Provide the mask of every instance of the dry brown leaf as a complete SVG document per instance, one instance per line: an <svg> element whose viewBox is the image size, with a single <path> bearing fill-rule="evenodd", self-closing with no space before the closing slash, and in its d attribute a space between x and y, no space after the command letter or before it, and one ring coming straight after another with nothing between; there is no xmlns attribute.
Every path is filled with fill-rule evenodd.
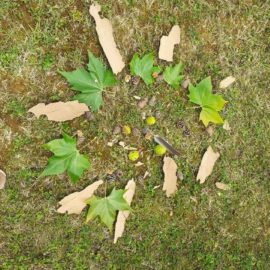
<svg viewBox="0 0 270 270"><path fill-rule="evenodd" d="M219 87L220 89L224 89L228 87L233 83L234 83L236 79L232 76L230 76L224 79L220 82Z"/></svg>
<svg viewBox="0 0 270 270"><path fill-rule="evenodd" d="M231 128L228 121L226 120L225 120L223 125L223 129L229 131L231 130Z"/></svg>
<svg viewBox="0 0 270 270"><path fill-rule="evenodd" d="M106 18L101 18L99 14L101 10L101 8L99 4L92 4L89 10L90 14L94 19L96 23L96 29L99 39L101 45L112 69L114 74L118 74L125 67L125 63L124 63L119 51L117 48L113 35L113 30L111 22Z"/></svg>
<svg viewBox="0 0 270 270"><path fill-rule="evenodd" d="M173 60L173 55L174 47L175 45L180 43L180 28L178 25L174 25L176 26L173 26L168 36L162 36L161 41L160 39L159 58L160 59L172 62Z"/></svg>
<svg viewBox="0 0 270 270"><path fill-rule="evenodd" d="M124 211L119 211L118 216L117 214L117 219L115 227L114 241L114 245L117 242L118 238L122 236L123 234L126 220L128 217L130 213L129 209ZM129 181L125 187L126 191L123 196L129 205L131 205L131 202L133 198L135 192L136 184L133 179Z"/></svg>
<svg viewBox="0 0 270 270"><path fill-rule="evenodd" d="M33 113L38 119L41 115L46 115L48 118L48 120L59 122L62 122L73 119L80 116L86 112L90 110L89 109L84 103L80 103L76 100L77 101L70 101L65 103L63 102L49 103L51 104L45 105L44 103L40 103L28 110L28 112L29 112Z"/></svg>
<svg viewBox="0 0 270 270"><path fill-rule="evenodd" d="M216 154L213 150L211 146L209 146L207 150L203 156L199 169L196 180L200 180L200 184L204 183L207 177L211 174L215 163L220 156L221 155L217 152Z"/></svg>
<svg viewBox="0 0 270 270"><path fill-rule="evenodd" d="M230 189L229 185L219 182L216 182L215 184L218 189L225 190L229 190Z"/></svg>
<svg viewBox="0 0 270 270"><path fill-rule="evenodd" d="M0 189L4 189L6 181L6 175L1 169L0 171Z"/></svg>
<svg viewBox="0 0 270 270"><path fill-rule="evenodd" d="M96 189L102 184L103 184L103 180L99 180L86 187L86 188L79 192L75 192L68 195L62 199L59 203L62 206L56 210L58 211L56 212L61 213L76 214L80 214L85 207L86 205L85 201L91 197Z"/></svg>
<svg viewBox="0 0 270 270"><path fill-rule="evenodd" d="M163 167L164 177L163 191L166 191L166 196L168 197L172 195L177 189L177 173L176 175L177 169L177 165L173 159L169 157L164 157L164 163Z"/></svg>

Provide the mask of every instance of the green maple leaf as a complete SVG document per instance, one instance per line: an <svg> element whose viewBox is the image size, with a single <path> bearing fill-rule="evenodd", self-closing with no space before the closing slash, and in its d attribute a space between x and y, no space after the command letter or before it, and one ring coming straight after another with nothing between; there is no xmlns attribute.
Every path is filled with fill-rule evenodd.
<svg viewBox="0 0 270 270"><path fill-rule="evenodd" d="M75 183L83 173L87 169L91 166L88 160L87 156L80 154L76 147L76 140L66 134L63 134L63 139L59 139L53 140L48 143L44 145L44 148L54 153L53 157L49 158L47 166L40 176L44 176L55 175L60 174L66 171L72 182Z"/></svg>
<svg viewBox="0 0 270 270"><path fill-rule="evenodd" d="M60 72L60 74L64 76L72 87L72 89L81 93L75 96L74 99L80 101L78 102L84 103L91 107L92 111L97 111L102 104L102 93L104 88L113 86L117 82L111 70L107 70L101 61L97 58L90 52L88 52L89 61L87 65L88 71L84 69L77 69L71 72Z"/></svg>
<svg viewBox="0 0 270 270"><path fill-rule="evenodd" d="M135 53L130 63L130 67L131 75L136 75L142 78L144 82L148 85L153 83L154 80L153 79L152 74L155 73L159 73L161 70L161 68L157 66L154 66L154 58L153 53L149 53L145 55L140 59L137 53Z"/></svg>
<svg viewBox="0 0 270 270"><path fill-rule="evenodd" d="M174 88L177 89L180 83L184 77L184 76L179 74L183 71L183 67L181 63L179 63L173 67L172 65L168 66L163 73L163 77L166 82Z"/></svg>
<svg viewBox="0 0 270 270"><path fill-rule="evenodd" d="M96 196L93 196L85 202L90 205L90 207L87 214L87 222L92 219L93 219L98 216L99 216L102 222L112 231L113 224L116 216L116 211L123 210L128 210L131 208L123 197L125 190L119 189L121 190L117 190L114 188L109 196L104 198L100 198Z"/></svg>
<svg viewBox="0 0 270 270"><path fill-rule="evenodd" d="M209 122L212 122L216 124L221 124L223 123L223 119L221 117L218 112L222 110L224 106L227 101L224 100L221 95L217 94L212 94L212 88L211 79L212 78L208 77L203 80L195 87L191 84L189 84L189 100L192 102L201 106L202 110L200 114L200 119L206 127L208 126Z"/></svg>

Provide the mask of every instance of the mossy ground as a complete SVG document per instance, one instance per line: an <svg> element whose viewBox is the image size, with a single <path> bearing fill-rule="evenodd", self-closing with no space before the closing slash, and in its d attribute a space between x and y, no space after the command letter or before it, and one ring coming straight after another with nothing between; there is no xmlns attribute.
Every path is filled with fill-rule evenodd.
<svg viewBox="0 0 270 270"><path fill-rule="evenodd" d="M7 173L8 181L5 190L0 191L0 269L79 269L270 269L270 218L269 211L270 193L269 170L270 128L269 123L270 45L270 1L251 0L237 1L230 0L150 1L114 1L100 0L103 14L112 21L118 46L128 64L134 52L145 53L154 50L156 57L160 37L169 31L173 24L178 23L181 28L181 44L175 49L175 63L182 60L185 72L193 83L211 75L215 89L221 79L229 75L235 76L238 80L232 87L221 92L228 102L222 116L229 121L232 129L229 133L218 126L211 139L198 119L199 113L188 100L186 91L182 89L177 91L169 87L164 82L147 87L142 83L136 86L125 83L123 78L128 72L128 68L119 76L120 84L104 94L104 106L91 120L81 117L70 122L61 124L50 122L44 118L38 120L26 111L38 102L69 101L73 94L63 78L58 74L57 70L71 70L86 63L88 49L107 62L98 42L93 21L88 14L89 0L75 0L59 1L47 0L0 0L1 29L0 34L0 167ZM138 184L133 204L133 211L129 218L124 236L115 246L107 229L97 220L85 225L85 211L80 217L56 214L57 202L69 193L81 189L98 178L108 180L108 191L113 187L123 188L129 179L134 178ZM142 159L144 166L136 168L127 158L127 152L118 146L108 147L107 143L117 137L111 133L115 126L127 124L134 128L145 127L140 113L155 114L158 110L161 116L152 130L172 142L182 154L176 161L184 177L175 196L167 200L161 190L153 187L162 184L162 159L153 155L154 144L140 137L118 135L118 139L138 148L145 154ZM81 151L89 156L93 166L75 186L65 177L39 178L50 154L42 148L42 144L59 137L62 130L74 135L79 128L87 139L80 146ZM222 153L213 173L203 186L196 183L195 178L202 155L209 144ZM143 98L156 95L156 106L138 109L134 94ZM230 192L217 190L214 184L217 180L231 186ZM181 119L190 132L188 137L175 123ZM123 176L109 177L108 173L120 170ZM150 176L143 180L144 171L149 171ZM97 193L103 195L103 189Z"/></svg>

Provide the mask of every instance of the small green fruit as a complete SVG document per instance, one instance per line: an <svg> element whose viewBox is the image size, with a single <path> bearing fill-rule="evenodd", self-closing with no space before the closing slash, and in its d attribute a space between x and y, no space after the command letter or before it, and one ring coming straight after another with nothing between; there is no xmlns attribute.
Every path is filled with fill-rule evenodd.
<svg viewBox="0 0 270 270"><path fill-rule="evenodd" d="M166 152L166 148L165 147L161 145L156 145L158 146L155 146L154 150L156 155L161 156L165 154Z"/></svg>
<svg viewBox="0 0 270 270"><path fill-rule="evenodd" d="M137 151L131 151L128 156L129 160L134 161L136 161L139 157L139 152Z"/></svg>
<svg viewBox="0 0 270 270"><path fill-rule="evenodd" d="M157 122L156 121L155 117L151 116L150 116L146 118L146 124L149 125L153 125Z"/></svg>
<svg viewBox="0 0 270 270"><path fill-rule="evenodd" d="M127 135L131 134L131 128L129 126L125 125L122 127L122 130L123 134Z"/></svg>

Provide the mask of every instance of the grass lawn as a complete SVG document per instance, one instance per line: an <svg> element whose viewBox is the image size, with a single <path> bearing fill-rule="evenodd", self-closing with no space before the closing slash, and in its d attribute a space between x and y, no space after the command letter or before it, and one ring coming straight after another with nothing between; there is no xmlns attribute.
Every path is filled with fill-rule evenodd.
<svg viewBox="0 0 270 270"><path fill-rule="evenodd" d="M199 111L188 101L186 89L175 90L162 81L147 87L142 81L137 85L124 82L124 76L129 73L128 67L118 76L120 83L104 93L104 104L98 113L94 113L90 119L83 116L64 123L51 122L44 117L37 119L26 111L39 102L69 101L74 93L57 70L70 71L87 63L87 50L91 51L107 63L98 41L94 22L88 12L90 0L0 0L0 168L7 173L7 187L0 191L0 270L18 270L69 269L75 270L100 269L152 269L156 270L173 269L270 269L270 184L269 180L270 128L269 86L270 82L270 2L265 0L210 0L127 0L117 1L99 0L103 15L112 21L115 38L126 63L129 63L134 53L144 54L152 50L157 58L160 37L168 32L176 22L181 27L181 43L175 48L174 63L181 61L184 65L184 73L195 84L210 75L215 89L223 78L233 74L237 79L231 88L220 91L228 103L222 113L223 118L229 121L231 128L229 132L217 126L213 136L209 136L199 118ZM97 179L106 180L109 192L113 187L122 188L132 177L137 182L137 188L125 232L116 245L112 244L112 236L104 225L97 220L85 224L85 211L79 216L57 214L56 210L60 199L72 192L82 189ZM42 148L42 144L60 137L62 130L74 136L77 130L82 130L86 140L79 146L81 152L88 155L92 166L74 186L66 176L39 177L51 154ZM133 128L144 129L142 113L158 115L157 123L152 129L155 133L167 138L182 154L175 160L184 176L174 197L166 198L161 188L153 188L163 183L162 158L155 156L152 150L155 144L142 136L113 134L114 126L127 124ZM202 186L195 181L202 155L210 144L222 154L215 166L212 174ZM119 146L108 147L107 143L115 139L122 140L128 145L138 147L144 154L141 160L145 165L137 168L127 158L128 152ZM144 98L156 97L155 105L138 108L134 95ZM232 188L228 191L219 190L214 186L216 181L226 183ZM155 62L164 68L167 64L161 61ZM102 188L96 194L103 197L104 192ZM146 170L151 175L143 179ZM179 127L179 121L184 124L185 129Z"/></svg>

